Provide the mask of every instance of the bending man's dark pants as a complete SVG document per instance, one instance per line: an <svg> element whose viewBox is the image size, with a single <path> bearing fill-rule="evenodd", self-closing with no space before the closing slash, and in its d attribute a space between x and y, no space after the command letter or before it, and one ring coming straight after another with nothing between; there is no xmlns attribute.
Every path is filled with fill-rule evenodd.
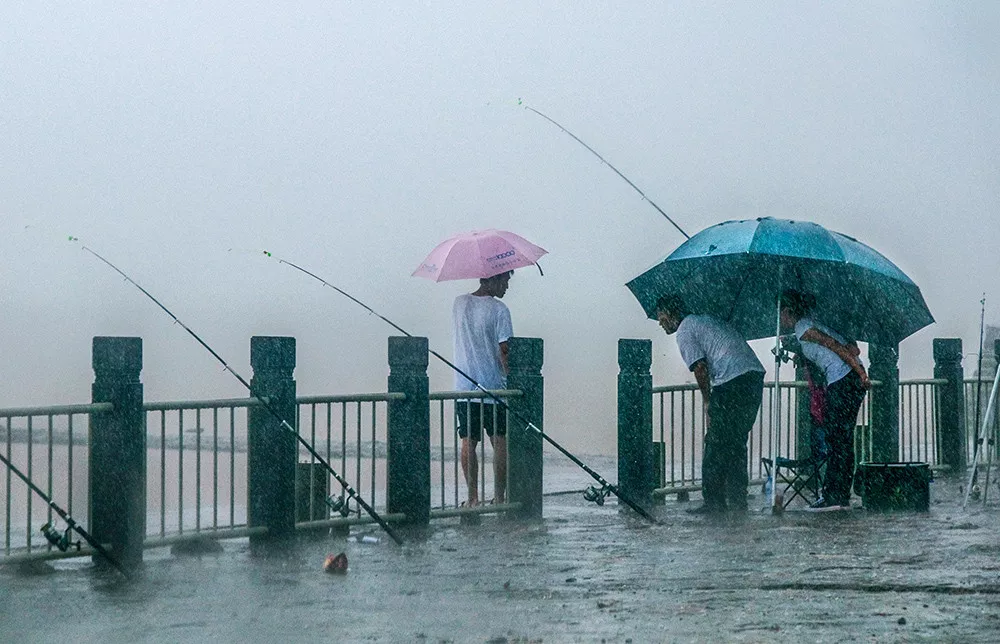
<svg viewBox="0 0 1000 644"><path fill-rule="evenodd" d="M823 495L825 500L837 505L849 505L854 472L854 431L858 414L866 392L857 373L852 371L844 377L828 386L826 392L826 406L823 425L823 433L829 452L823 488Z"/></svg>
<svg viewBox="0 0 1000 644"><path fill-rule="evenodd" d="M747 463L747 440L761 405L764 373L760 372L749 372L712 388L708 409L709 425L705 438L702 463L703 497L706 506L714 510L745 510L747 506L747 490L749 482Z"/></svg>

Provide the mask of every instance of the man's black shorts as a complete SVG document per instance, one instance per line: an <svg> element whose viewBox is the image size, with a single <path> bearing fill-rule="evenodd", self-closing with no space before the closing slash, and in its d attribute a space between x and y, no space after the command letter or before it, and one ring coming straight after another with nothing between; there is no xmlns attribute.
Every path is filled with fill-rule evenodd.
<svg viewBox="0 0 1000 644"><path fill-rule="evenodd" d="M484 427L488 436L505 436L507 432L507 416L506 409L494 403L466 402L456 402L456 412L458 433L461 438L469 437L476 442L481 441Z"/></svg>

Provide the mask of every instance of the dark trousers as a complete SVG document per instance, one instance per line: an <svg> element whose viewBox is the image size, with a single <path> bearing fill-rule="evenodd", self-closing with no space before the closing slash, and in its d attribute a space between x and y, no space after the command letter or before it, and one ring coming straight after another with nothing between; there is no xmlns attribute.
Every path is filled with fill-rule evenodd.
<svg viewBox="0 0 1000 644"><path fill-rule="evenodd" d="M747 509L748 472L747 467L747 440L761 405L764 373L760 372L749 372L720 385L712 388L708 409L709 426L706 433L702 460L703 498L706 505L714 509Z"/></svg>
<svg viewBox="0 0 1000 644"><path fill-rule="evenodd" d="M857 373L852 370L848 375L829 385L826 390L826 406L822 428L822 434L827 446L829 455L824 479L823 494L826 501L841 505L849 504L854 472L854 431L858 414L866 392Z"/></svg>

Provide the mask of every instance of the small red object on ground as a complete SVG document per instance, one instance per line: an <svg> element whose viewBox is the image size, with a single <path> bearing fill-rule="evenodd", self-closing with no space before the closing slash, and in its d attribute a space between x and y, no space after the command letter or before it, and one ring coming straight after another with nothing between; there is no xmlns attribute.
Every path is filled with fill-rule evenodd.
<svg viewBox="0 0 1000 644"><path fill-rule="evenodd" d="M333 574L346 574L348 567L348 560L346 554L342 552L336 555L328 554L324 561L323 568L325 572Z"/></svg>

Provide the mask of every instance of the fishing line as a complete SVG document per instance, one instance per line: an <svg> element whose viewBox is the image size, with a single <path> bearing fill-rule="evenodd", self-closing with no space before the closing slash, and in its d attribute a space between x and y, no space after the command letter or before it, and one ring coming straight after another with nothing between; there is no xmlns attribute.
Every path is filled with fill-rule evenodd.
<svg viewBox="0 0 1000 644"><path fill-rule="evenodd" d="M65 533L60 534L50 523L46 523L42 530L48 541L62 551L66 551L71 545L75 545L79 551L79 543L71 544L69 536L70 529L77 532L91 547L103 557L119 572L126 578L130 577L124 566L86 530L76 523L74 519L24 474L7 458L0 453L0 460L38 495L46 502L48 506L58 514L68 526Z"/></svg>
<svg viewBox="0 0 1000 644"><path fill-rule="evenodd" d="M306 449L334 478L353 500L358 503L398 545L402 545L402 540L385 521L351 486L341 475L337 473L325 459L273 408L265 397L258 396L248 381L230 367L228 363L190 328L179 319L149 292L111 262L87 246L82 244L82 249L92 255L111 268L138 289L178 324L214 357L231 374L248 390L252 397L257 398L265 409L279 422L281 427L293 435ZM79 241L78 238L70 236L69 241Z"/></svg>
<svg viewBox="0 0 1000 644"><path fill-rule="evenodd" d="M637 186L615 167L602 156L578 137L563 126L545 114L529 106L523 104L520 98L517 103L525 109L535 113L548 121L570 136L598 158L634 189L645 201L649 203L679 231L686 239L690 239L689 235L670 217Z"/></svg>
<svg viewBox="0 0 1000 644"><path fill-rule="evenodd" d="M479 391L487 396L520 422L525 424L525 428L533 431L582 469L601 485L601 489L589 488L586 494L588 500L596 501L600 498L599 504L603 504L603 499L610 492L643 517L653 523L658 522L651 514L621 492L617 485L611 484L578 458L563 447L533 423L509 407L506 402L488 390L450 361L434 350L428 349L430 353L467 380ZM264 250L263 254L307 275L351 300L407 337L414 336L355 297L308 270L287 260L275 257L271 252Z"/></svg>

